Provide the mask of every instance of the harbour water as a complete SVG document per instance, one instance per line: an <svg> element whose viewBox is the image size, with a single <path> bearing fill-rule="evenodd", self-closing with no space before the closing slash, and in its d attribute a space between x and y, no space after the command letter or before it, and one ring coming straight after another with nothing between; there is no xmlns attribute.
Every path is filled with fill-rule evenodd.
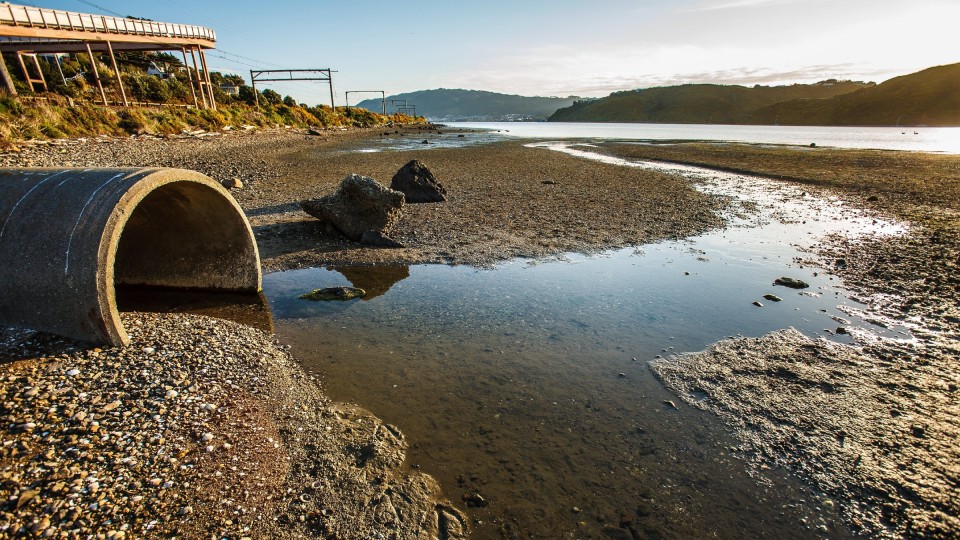
<svg viewBox="0 0 960 540"><path fill-rule="evenodd" d="M607 139L657 142L680 141L708 141L759 144L808 146L812 143L824 147L915 151L960 154L960 128L904 127L832 127L810 126L755 126L733 125L607 123L527 122L473 122L469 123L447 123L451 127L491 131L509 137L548 139Z"/></svg>
<svg viewBox="0 0 960 540"><path fill-rule="evenodd" d="M407 463L437 477L448 496L468 510L478 537L595 538L619 529L624 520L648 537L843 537L849 534L830 503L781 471L752 469L740 455L737 444L714 417L687 406L666 391L646 366L655 357L699 350L731 335L757 336L791 326L807 334L842 341L859 332L910 340L910 329L877 319L853 299L840 281L809 264L810 248L825 235L901 234L905 227L873 218L834 199L815 197L785 183L686 167L620 162L624 166L656 167L685 176L700 190L731 198L729 228L693 238L590 256L573 254L551 261L515 261L490 269L436 265L368 268L315 268L268 274L263 281L278 336L309 369L319 373L332 398L362 404L405 433L411 446ZM346 302L312 302L296 298L310 289L349 284L372 292L365 299ZM591 153L589 144L536 143L544 152L563 151L588 159L611 159ZM804 280L811 286L801 292L772 284L781 275ZM778 295L779 303L763 299L766 294Z"/></svg>

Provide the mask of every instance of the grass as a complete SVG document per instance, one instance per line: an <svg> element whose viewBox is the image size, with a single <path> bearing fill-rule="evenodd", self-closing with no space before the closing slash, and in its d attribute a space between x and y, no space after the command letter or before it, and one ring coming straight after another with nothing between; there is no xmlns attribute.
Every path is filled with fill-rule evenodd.
<svg viewBox="0 0 960 540"><path fill-rule="evenodd" d="M43 101L28 101L9 96L0 96L0 148L25 140L107 135L142 134L164 135L199 129L214 131L230 126L276 127L281 126L308 127L365 127L385 124L389 122L401 124L424 122L422 119L399 114L385 116L363 110L319 106L310 108L282 104L266 105L261 109L241 104L222 106L215 110L167 106L159 107L105 107L85 102L77 103L55 94L46 94Z"/></svg>

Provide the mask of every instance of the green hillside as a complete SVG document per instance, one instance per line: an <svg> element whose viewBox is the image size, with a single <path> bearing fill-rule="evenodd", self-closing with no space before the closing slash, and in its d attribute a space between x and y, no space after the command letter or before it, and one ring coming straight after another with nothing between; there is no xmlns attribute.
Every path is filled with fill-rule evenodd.
<svg viewBox="0 0 960 540"><path fill-rule="evenodd" d="M830 80L814 84L781 86L755 86L750 88L736 85L692 84L618 92L602 99L579 101L572 106L558 111L549 117L549 121L588 122L708 123L738 124L746 122L758 109L782 102L800 99L825 99L869 87L872 83Z"/></svg>
<svg viewBox="0 0 960 540"><path fill-rule="evenodd" d="M556 97L533 97L503 94L485 91L441 88L387 96L387 113L395 107L389 100L406 100L406 104L415 106L417 115L438 121L490 121L541 120L546 119L558 109L572 105L579 98L575 97L560 98ZM381 111L381 99L367 99L356 105L377 112Z"/></svg>
<svg viewBox="0 0 960 540"><path fill-rule="evenodd" d="M960 63L929 68L916 73L893 78L879 85L824 100L794 100L762 108L750 116L750 123L794 125L930 126L960 126Z"/></svg>

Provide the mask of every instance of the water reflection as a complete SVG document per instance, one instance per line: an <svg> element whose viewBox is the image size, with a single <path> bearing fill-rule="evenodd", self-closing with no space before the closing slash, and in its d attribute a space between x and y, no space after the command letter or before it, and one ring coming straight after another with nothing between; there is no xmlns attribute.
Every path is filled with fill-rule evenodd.
<svg viewBox="0 0 960 540"><path fill-rule="evenodd" d="M409 266L402 265L395 266L344 266L331 268L345 277L354 287L362 289L367 293L362 300L368 301L385 294L391 287L410 276Z"/></svg>
<svg viewBox="0 0 960 540"><path fill-rule="evenodd" d="M570 255L565 261L534 264L515 261L490 270L437 265L405 267L373 301L324 303L296 301L296 296L314 288L344 285L353 270L307 269L266 275L263 284L277 320L277 332L307 367L323 374L326 390L336 399L359 403L402 429L410 441L409 462L438 478L448 496L468 507L478 538L643 537L844 537L849 534L833 507L778 469L752 473L737 456L737 445L716 418L675 400L647 369L646 359L699 349L732 335L758 336L790 325L807 334L848 342L850 335L832 335L840 318L867 332L910 339L909 328L875 326L839 281L804 262L812 245L824 235L900 234L904 227L875 219L832 199L820 199L786 184L689 168L678 170L707 192L734 198L729 228L682 241L666 242L594 256ZM781 275L801 279L812 286L801 293L772 284ZM768 293L776 293L783 301L754 305ZM551 147L579 155L583 148Z"/></svg>

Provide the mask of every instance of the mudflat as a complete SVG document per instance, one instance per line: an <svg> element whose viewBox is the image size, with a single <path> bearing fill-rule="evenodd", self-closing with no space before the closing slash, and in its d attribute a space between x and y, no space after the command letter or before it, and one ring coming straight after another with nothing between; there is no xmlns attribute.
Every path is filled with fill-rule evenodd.
<svg viewBox="0 0 960 540"><path fill-rule="evenodd" d="M960 157L909 153L708 144L639 145L607 143L599 151L626 158L681 162L794 181L911 225L907 235L851 241L838 237L824 239L806 261L841 276L878 317L905 323L916 338L908 343L870 339L847 347L785 331L755 340L728 340L703 353L668 358L651 366L667 386L690 403L720 415L743 441L747 456L759 467L782 466L829 495L854 529L870 535L950 537L960 533L957 461L960 412L955 405L960 378L956 369L960 338ZM725 202L696 191L683 178L669 174L596 163L510 141L472 147L361 153L382 137L426 138L442 127L415 127L327 132L317 137L295 130L166 139L143 138L74 140L27 146L0 156L3 166L163 166L195 169L218 180L240 179L245 187L234 192L252 223L266 271L333 264L433 263L487 265L517 257L560 257L571 251L592 252L693 235L724 225L717 212ZM359 173L386 183L411 158L423 161L447 189L448 202L406 205L401 219L389 233L404 249L368 248L333 235L299 209L298 201L331 193L347 173ZM437 500L441 510L417 530L397 507L391 531L460 531L461 515L428 487L419 500ZM50 362L63 348L47 338L8 332L5 336L8 356ZM6 393L18 396L18 362L4 364ZM278 431L292 448L297 419L283 417ZM305 518L334 531L336 523L320 511ZM4 456L4 471L22 466L15 456ZM372 436L401 436L378 427ZM342 472L343 461L328 471L331 478ZM398 484L411 482L397 472ZM70 356L83 345L70 344Z"/></svg>

